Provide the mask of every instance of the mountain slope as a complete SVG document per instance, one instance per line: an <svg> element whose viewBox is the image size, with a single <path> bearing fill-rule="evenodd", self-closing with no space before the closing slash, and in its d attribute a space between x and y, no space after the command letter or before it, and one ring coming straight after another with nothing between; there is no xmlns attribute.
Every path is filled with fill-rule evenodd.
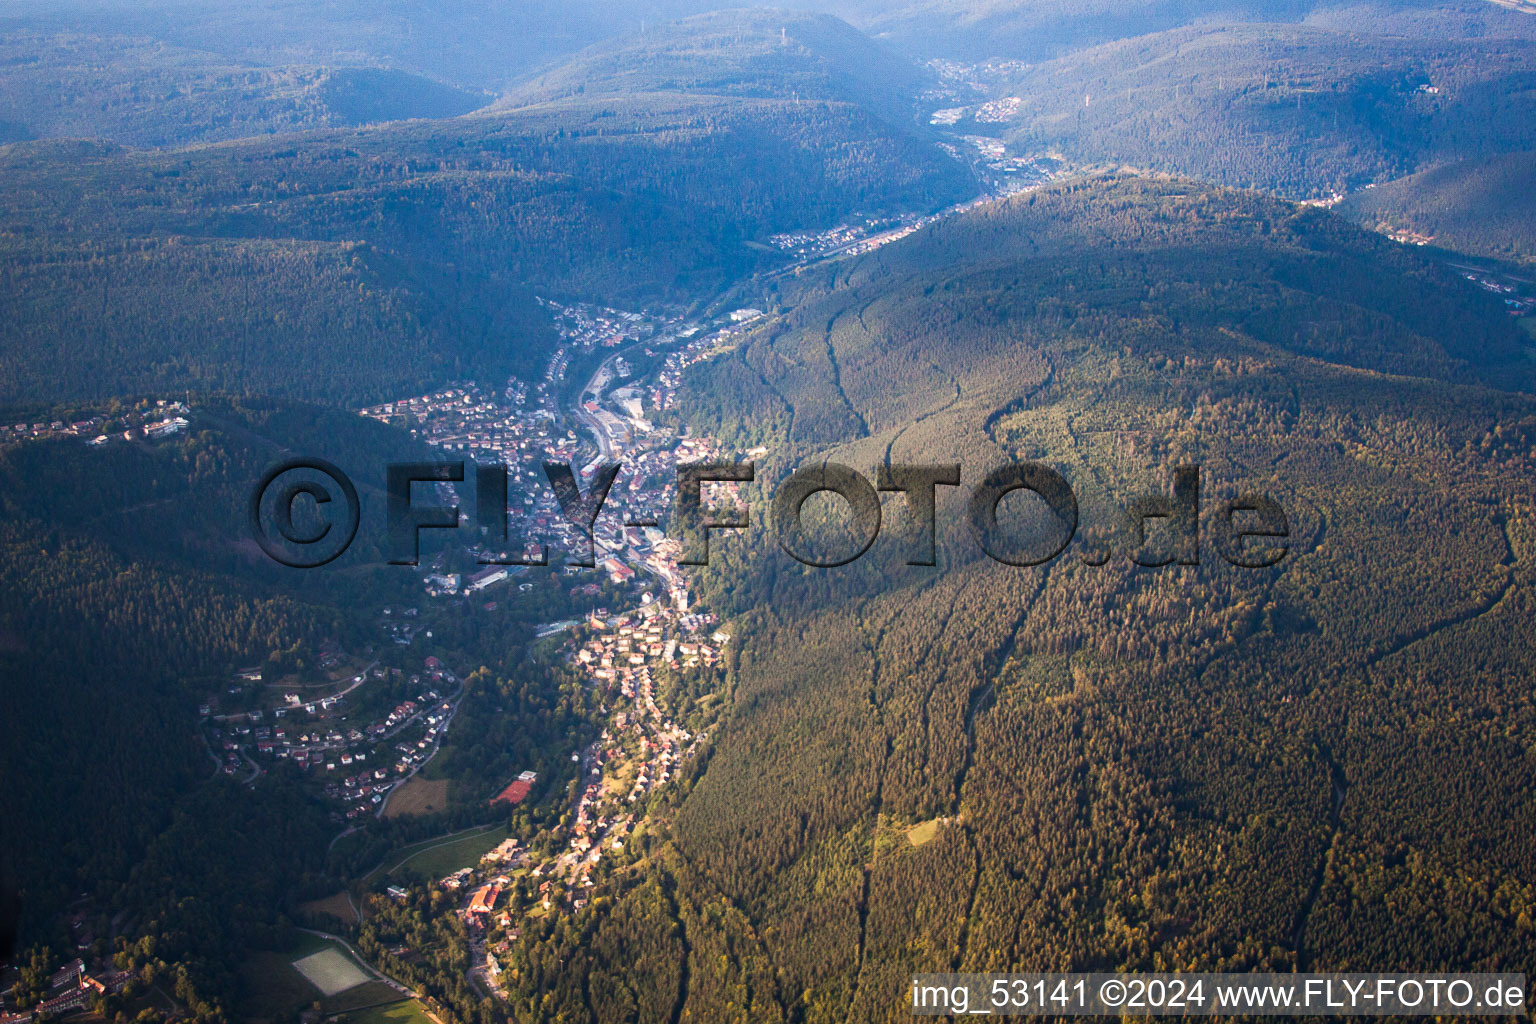
<svg viewBox="0 0 1536 1024"><path fill-rule="evenodd" d="M1036 963L1078 970L1331 970L1438 963L1487 968L1536 954L1527 830L1536 822L1536 706L1529 697L1528 611L1536 601L1536 544L1530 495L1536 398L1476 381L1528 382L1512 365L1520 343L1497 303L1422 259L1324 213L1188 183L1125 179L1075 184L988 206L783 286L776 316L689 379L693 424L769 445L751 501L759 509L788 470L829 458L867 473L878 462L960 462L967 487L1008 460L1040 459L1068 478L1083 512L1078 540L1043 568L1013 568L981 556L964 519L966 489L939 489L939 568L907 567L899 498L873 551L843 569L806 569L778 551L769 527L721 543L699 589L708 606L728 610L742 639L732 678L733 709L699 778L688 780L668 846L651 852L643 885L617 875L570 928L528 927L518 943L513 1005L522 1021L580 1001L584 982L618 969L603 950L686 934L687 974L624 965L637 991L674 994L691 1018L726 1019L749 999L754 1020L904 1020L914 971L998 971ZM1140 568L1113 509L1167 489L1178 464L1200 466L1204 538L1198 565ZM1289 551L1275 569L1236 569L1214 547L1218 503L1242 491L1267 492L1288 515Z"/></svg>
<svg viewBox="0 0 1536 1024"><path fill-rule="evenodd" d="M634 10L594 0L558 4L542 0L514 5L487 5L469 0L402 0L384 7L362 0L340 0L320 6L302 0L163 0L152 4L129 0L19 0L6 11L12 25L41 32L88 31L147 38L172 47L203 52L246 64L327 66L363 64L390 67L473 89L497 89L528 70L642 22L694 12L684 5L656 4L654 11Z"/></svg>
<svg viewBox="0 0 1536 1024"><path fill-rule="evenodd" d="M366 523L353 550L319 574L286 573L254 552L243 513L250 486L269 465L286 454L319 452L355 468L424 455L404 434L346 412L290 403L198 397L183 433L160 440L114 438L97 448L78 438L0 443L4 528L0 532L0 686L8 711L0 731L0 768L7 778L31 780L0 793L5 842L0 844L0 877L21 889L27 932L47 938L49 922L84 889L100 895L127 883L149 848L191 804L203 804L201 827L214 828L205 800L222 787L197 728L198 708L237 665L316 663L323 641L360 642L372 633L366 612L337 595L399 595L410 581L382 571L383 494L359 472ZM325 815L291 794L256 797L234 785L224 798L233 816L249 802L286 806L294 824L318 830L272 874L255 873L226 894L241 907L259 903L258 888L313 861L324 848ZM181 896L203 895L202 874L226 865L184 860ZM163 932L161 956L174 960L173 946L189 941L183 929ZM213 929L199 936L201 957L218 956ZM137 915L155 909L148 899L133 907Z"/></svg>

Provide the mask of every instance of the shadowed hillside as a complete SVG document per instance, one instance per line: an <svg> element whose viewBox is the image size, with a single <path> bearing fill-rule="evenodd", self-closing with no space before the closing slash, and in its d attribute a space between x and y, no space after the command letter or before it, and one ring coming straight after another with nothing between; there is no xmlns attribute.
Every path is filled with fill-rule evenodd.
<svg viewBox="0 0 1536 1024"><path fill-rule="evenodd" d="M1536 153L1522 152L1442 166L1350 196L1340 205L1339 212L1363 224L1390 230L1409 229L1434 238L1435 244L1474 254L1527 261L1536 256Z"/></svg>

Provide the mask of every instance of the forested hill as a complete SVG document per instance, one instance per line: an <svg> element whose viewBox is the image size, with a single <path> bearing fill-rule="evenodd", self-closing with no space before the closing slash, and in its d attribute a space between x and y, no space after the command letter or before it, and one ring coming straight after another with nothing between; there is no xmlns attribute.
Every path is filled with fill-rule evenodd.
<svg viewBox="0 0 1536 1024"><path fill-rule="evenodd" d="M458 118L150 152L81 143L41 142L0 147L0 169L9 184L0 204L0 296L16 315L0 331L0 401L61 399L180 387L265 392L348 403L473 374L494 380L541 373L554 335L532 307L532 293L609 303L696 299L779 256L761 241L778 231L835 224L855 214L936 209L972 195L975 185L965 167L912 133L851 102L673 93L627 96Z"/></svg>
<svg viewBox="0 0 1536 1024"><path fill-rule="evenodd" d="M998 86L999 92L1024 98L1007 138L1021 148L1056 148L1078 160L1123 163L1235 186L1262 188L1296 198L1323 196L1410 174L1444 161L1490 156L1536 146L1536 40L1510 39L1419 38L1381 35L1364 42L1358 32L1370 24L1337 30L1285 25L1233 25L1193 27L1113 43L1024 69Z"/></svg>
<svg viewBox="0 0 1536 1024"><path fill-rule="evenodd" d="M213 389L276 394L333 402L353 402L417 391L424 383L474 376L495 380L536 374L555 340L551 327L539 317L531 293L515 283L458 274L452 268L407 258L368 243L293 238L166 235L148 228L132 235L18 232L0 237L0 290L17 316L0 329L0 401L99 399L121 394ZM48 153L46 165L65 156L61 148Z"/></svg>
<svg viewBox="0 0 1536 1024"><path fill-rule="evenodd" d="M1527 151L1442 166L1350 195L1338 206L1338 212L1367 226L1390 230L1410 230L1431 238L1437 245L1473 254L1526 261L1536 258L1536 153Z"/></svg>
<svg viewBox="0 0 1536 1024"><path fill-rule="evenodd" d="M488 104L493 96L461 89L393 69L359 67L337 68L294 66L267 67L206 52L173 47L145 37L0 29L0 143L42 138L89 138L142 147L160 147L413 118L455 116Z"/></svg>
<svg viewBox="0 0 1536 1024"><path fill-rule="evenodd" d="M511 108L565 98L671 92L855 103L902 124L916 120L915 98L925 79L919 68L838 18L795 11L756 8L716 12L648 28L587 48L548 72L509 87L499 105Z"/></svg>
<svg viewBox="0 0 1536 1024"><path fill-rule="evenodd" d="M938 568L907 567L901 499L891 497L881 537L867 556L841 569L806 569L781 552L767 523L715 545L700 593L738 625L729 721L711 732L713 753L642 879L623 876L597 891L577 921L528 925L516 945L512 1006L519 1020L626 1019L615 1003L582 1001L614 974L691 1020L820 1021L905 1019L912 972L1046 965L1082 970L1494 969L1535 956L1536 707L1528 619L1536 602L1535 397L1472 382L1483 356L1502 361L1515 346L1503 311L1453 276L1328 214L1188 183L1121 179L1072 185L982 208L851 262L797 279L778 313L687 381L692 422L773 448L760 463L756 510L788 469L832 458L868 474L878 462L960 462L965 485L1011 459L1040 459L1068 478L1083 511L1079 538L1045 567L1015 568L983 558L964 522L965 488L940 488ZM1168 487L1178 464L1200 466L1204 531L1198 565L1141 568L1113 509ZM1286 510L1290 549L1274 569L1235 569L1212 543L1218 504L1241 491L1265 491ZM1172 557L1154 526L1145 558Z"/></svg>

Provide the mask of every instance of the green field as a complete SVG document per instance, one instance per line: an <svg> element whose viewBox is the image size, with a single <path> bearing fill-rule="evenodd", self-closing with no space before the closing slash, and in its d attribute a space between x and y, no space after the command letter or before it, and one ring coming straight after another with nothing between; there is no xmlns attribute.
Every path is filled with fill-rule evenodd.
<svg viewBox="0 0 1536 1024"><path fill-rule="evenodd" d="M1517 322L1521 328L1534 338L1536 338L1536 316L1521 317Z"/></svg>
<svg viewBox="0 0 1536 1024"><path fill-rule="evenodd" d="M407 999L387 1005L374 1007L349 1013L344 1018L346 1024L435 1024L415 999Z"/></svg>
<svg viewBox="0 0 1536 1024"><path fill-rule="evenodd" d="M322 1011L327 1014L332 1014L364 1012L368 1009L382 1007L386 1004L397 1003L405 998L395 989L381 981L369 981L322 1001Z"/></svg>
<svg viewBox="0 0 1536 1024"><path fill-rule="evenodd" d="M940 819L932 819L914 826L907 830L906 836L911 845L915 847L920 847L931 841L937 834L940 823Z"/></svg>
<svg viewBox="0 0 1536 1024"><path fill-rule="evenodd" d="M505 827L497 827L484 832L473 834L436 846L431 846L411 856L408 860L392 871L391 875L408 870L418 872L434 879L458 869L476 864L483 855L491 850L508 837L510 833Z"/></svg>
<svg viewBox="0 0 1536 1024"><path fill-rule="evenodd" d="M493 826L486 829L447 839L440 838L409 845L393 852L385 858L381 865L361 881L365 888L375 882L380 876L397 877L409 870L431 878L441 877L455 870L475 864L482 855L491 850L511 834L504 826Z"/></svg>

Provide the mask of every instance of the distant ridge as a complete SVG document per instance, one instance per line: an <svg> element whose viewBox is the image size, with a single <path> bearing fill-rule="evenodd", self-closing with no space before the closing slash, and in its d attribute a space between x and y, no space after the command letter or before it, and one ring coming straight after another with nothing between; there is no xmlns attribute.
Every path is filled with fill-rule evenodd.
<svg viewBox="0 0 1536 1024"><path fill-rule="evenodd" d="M583 50L551 70L512 85L497 106L518 107L573 98L665 92L854 103L896 119L912 120L911 104L925 77L918 67L835 16L786 10L756 8L713 12L632 32Z"/></svg>

